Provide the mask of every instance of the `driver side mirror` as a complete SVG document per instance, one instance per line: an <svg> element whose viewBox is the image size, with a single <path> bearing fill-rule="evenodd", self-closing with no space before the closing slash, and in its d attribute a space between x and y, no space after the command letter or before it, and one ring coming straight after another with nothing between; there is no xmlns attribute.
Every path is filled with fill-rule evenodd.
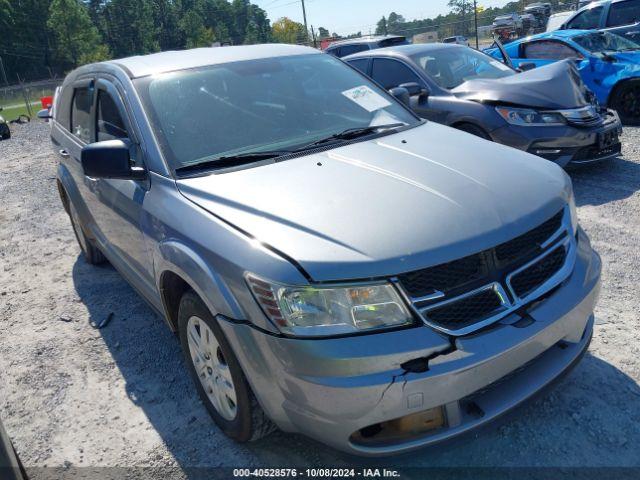
<svg viewBox="0 0 640 480"><path fill-rule="evenodd" d="M420 96L424 95L428 96L430 92L428 88L416 82L411 82L409 83L404 83L398 86L399 88L403 88L407 90L410 96Z"/></svg>
<svg viewBox="0 0 640 480"><path fill-rule="evenodd" d="M39 119L48 120L53 118L49 109L43 109L37 112L37 116Z"/></svg>
<svg viewBox="0 0 640 480"><path fill-rule="evenodd" d="M518 70L521 72L529 71L534 69L537 67L535 63L529 62L523 62L518 65Z"/></svg>
<svg viewBox="0 0 640 480"><path fill-rule="evenodd" d="M410 108L410 96L409 92L406 88L402 87L397 87L389 89L389 93L406 106Z"/></svg>
<svg viewBox="0 0 640 480"><path fill-rule="evenodd" d="M130 141L117 139L99 142L87 145L81 149L81 162L85 176L96 178L121 179L140 180L146 178L146 172L144 168L133 166L131 161L130 152Z"/></svg>

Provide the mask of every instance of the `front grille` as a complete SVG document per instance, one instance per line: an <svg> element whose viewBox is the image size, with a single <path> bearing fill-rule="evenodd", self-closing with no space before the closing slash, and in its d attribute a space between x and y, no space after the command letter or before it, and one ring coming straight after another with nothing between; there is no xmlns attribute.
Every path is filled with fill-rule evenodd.
<svg viewBox="0 0 640 480"><path fill-rule="evenodd" d="M495 258L500 266L516 265L511 269L515 270L519 265L523 265L541 252L540 245L561 227L563 211L560 211L550 219L526 233L486 251L432 267L399 275L398 279L409 296L416 298L429 295L436 291L446 293L458 290L479 281L483 284L490 283L485 280L490 272L490 259Z"/></svg>
<svg viewBox="0 0 640 480"><path fill-rule="evenodd" d="M516 308L521 299L536 290L541 294L550 286L540 287L564 266L567 259L567 246L576 240L563 229L564 209L541 224L525 233L495 247L457 260L416 271L400 274L397 281L427 323L450 333L459 334L467 333L490 323ZM532 262L536 262L524 270L517 271ZM550 248L555 250L543 256Z"/></svg>
<svg viewBox="0 0 640 480"><path fill-rule="evenodd" d="M520 259L525 259L541 253L541 245L555 233L561 226L563 212L561 211L539 226L524 234L500 245L495 248L496 257L500 263L508 265Z"/></svg>
<svg viewBox="0 0 640 480"><path fill-rule="evenodd" d="M493 314L496 310L502 307L502 301L498 294L492 289L487 289L454 302L437 307L425 313L426 317L433 322L446 328L452 330L456 330L465 327L482 320Z"/></svg>
<svg viewBox="0 0 640 480"><path fill-rule="evenodd" d="M520 297L524 297L548 280L561 269L564 264L566 257L566 250L562 247L558 248L538 262L519 273L513 276L510 282L515 293Z"/></svg>
<svg viewBox="0 0 640 480"><path fill-rule="evenodd" d="M420 297L436 291L447 292L478 280L486 276L487 272L487 267L482 255L475 254L464 258L429 268L403 274L398 277L403 286L409 295L413 297Z"/></svg>

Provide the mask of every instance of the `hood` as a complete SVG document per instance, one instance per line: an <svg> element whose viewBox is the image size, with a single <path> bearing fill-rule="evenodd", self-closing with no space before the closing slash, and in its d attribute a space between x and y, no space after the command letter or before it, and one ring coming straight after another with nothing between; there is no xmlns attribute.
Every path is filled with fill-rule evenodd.
<svg viewBox="0 0 640 480"><path fill-rule="evenodd" d="M582 107L589 104L587 90L574 63L570 61L562 61L507 77L499 79L476 79L470 80L453 89L452 93L460 98L486 103L507 104L536 108L551 109L565 109Z"/></svg>
<svg viewBox="0 0 640 480"><path fill-rule="evenodd" d="M249 235L294 259L316 281L362 279L397 274L449 261L488 248L525 232L549 218L565 204L571 189L567 175L555 164L520 151L483 140L466 133L433 123L427 123L404 132L271 164L176 181L180 192L190 200Z"/></svg>

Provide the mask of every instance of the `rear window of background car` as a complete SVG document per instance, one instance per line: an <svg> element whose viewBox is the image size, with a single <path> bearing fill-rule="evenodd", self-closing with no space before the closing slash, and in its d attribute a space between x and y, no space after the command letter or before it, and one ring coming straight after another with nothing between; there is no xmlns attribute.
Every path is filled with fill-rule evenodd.
<svg viewBox="0 0 640 480"><path fill-rule="evenodd" d="M71 133L84 142L90 142L91 110L94 89L93 86L88 86L75 89L72 103L70 124L71 126Z"/></svg>
<svg viewBox="0 0 640 480"><path fill-rule="evenodd" d="M610 8L609 17L607 22L607 26L612 27L632 24L640 21L640 0L630 0L626 1L613 3Z"/></svg>
<svg viewBox="0 0 640 480"><path fill-rule="evenodd" d="M596 7L589 10L587 10L578 15L572 20L567 24L567 28L572 29L595 29L599 27L600 18L604 7Z"/></svg>

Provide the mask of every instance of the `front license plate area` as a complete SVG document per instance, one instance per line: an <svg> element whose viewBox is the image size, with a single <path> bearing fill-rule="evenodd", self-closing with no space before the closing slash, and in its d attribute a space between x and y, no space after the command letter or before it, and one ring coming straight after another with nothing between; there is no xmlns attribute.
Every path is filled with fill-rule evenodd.
<svg viewBox="0 0 640 480"><path fill-rule="evenodd" d="M617 129L611 129L613 130L606 131L598 134L598 145L600 149L605 149L616 145L620 142L619 137Z"/></svg>

